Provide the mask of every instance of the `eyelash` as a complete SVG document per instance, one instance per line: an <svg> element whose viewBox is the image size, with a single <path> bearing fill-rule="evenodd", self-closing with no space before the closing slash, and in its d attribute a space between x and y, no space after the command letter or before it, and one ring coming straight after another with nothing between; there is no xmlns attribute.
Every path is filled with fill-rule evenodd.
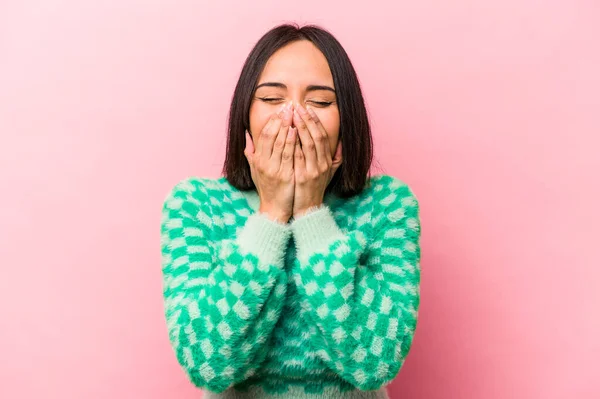
<svg viewBox="0 0 600 399"><path fill-rule="evenodd" d="M259 96L259 99L265 102L270 103L271 103L283 100L282 99L276 98L260 98ZM313 101L309 101L311 102L318 105L318 106L322 106L325 107L330 105L334 102L325 102Z"/></svg>

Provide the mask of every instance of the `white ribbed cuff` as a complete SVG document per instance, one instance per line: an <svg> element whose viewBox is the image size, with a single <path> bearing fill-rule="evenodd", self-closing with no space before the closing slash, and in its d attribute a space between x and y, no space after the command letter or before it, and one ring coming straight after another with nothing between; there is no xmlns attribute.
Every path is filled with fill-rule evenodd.
<svg viewBox="0 0 600 399"><path fill-rule="evenodd" d="M311 210L299 218L292 221L290 225L296 245L298 258L305 260L312 254L327 248L332 241L345 237L334 218L329 207L324 204L321 207Z"/></svg>
<svg viewBox="0 0 600 399"><path fill-rule="evenodd" d="M237 239L239 247L248 253L255 254L259 259L261 263L266 263L273 264L279 267L283 267L283 261L288 242L291 235L291 230L290 226L270 219L264 214L258 212L249 216Z"/></svg>

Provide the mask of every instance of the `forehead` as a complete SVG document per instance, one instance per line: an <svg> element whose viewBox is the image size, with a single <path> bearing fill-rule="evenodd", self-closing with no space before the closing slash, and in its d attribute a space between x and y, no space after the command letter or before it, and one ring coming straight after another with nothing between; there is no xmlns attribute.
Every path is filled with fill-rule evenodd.
<svg viewBox="0 0 600 399"><path fill-rule="evenodd" d="M313 44L309 41L304 40L291 43L281 48L272 55L267 62L262 72L258 83L269 81L276 81L288 84L328 84L333 86L333 78L327 60L321 51Z"/></svg>

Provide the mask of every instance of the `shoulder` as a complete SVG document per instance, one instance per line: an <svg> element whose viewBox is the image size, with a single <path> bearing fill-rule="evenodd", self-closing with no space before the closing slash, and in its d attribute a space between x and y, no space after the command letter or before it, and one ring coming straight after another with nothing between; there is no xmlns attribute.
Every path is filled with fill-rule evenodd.
<svg viewBox="0 0 600 399"><path fill-rule="evenodd" d="M166 191L165 200L166 201L177 199L188 199L198 195L199 192L205 191L206 182L207 178L205 178L194 176L189 176L183 178L179 180Z"/></svg>
<svg viewBox="0 0 600 399"><path fill-rule="evenodd" d="M418 199L411 187L405 182L399 178L388 174L377 175L371 176L363 195L374 197L375 202L379 202L383 205L390 205L399 201L402 206L418 206Z"/></svg>
<svg viewBox="0 0 600 399"><path fill-rule="evenodd" d="M231 194L233 192L238 190L231 186L224 177L214 178L194 176L189 176L178 181L171 187L167 193L167 197L172 196L179 197L189 195L194 196L199 195L203 195L211 197L220 197Z"/></svg>
<svg viewBox="0 0 600 399"><path fill-rule="evenodd" d="M213 178L194 176L188 176L179 180L166 191L163 203L165 208L171 208L180 206L184 203L189 203L199 205L214 201L217 198L222 197L222 192L227 189L226 185L223 185L220 178Z"/></svg>
<svg viewBox="0 0 600 399"><path fill-rule="evenodd" d="M368 214L373 218L377 218L378 215L395 210L399 208L411 208L417 211L419 204L416 195L409 185L401 179L391 175L384 174L370 176L361 192L352 197L342 199L335 204L336 212L346 218L351 214L353 218L366 218Z"/></svg>
<svg viewBox="0 0 600 399"><path fill-rule="evenodd" d="M244 197L237 188L231 185L225 177L214 178L194 176L189 176L178 181L167 191L165 199L163 209L194 208L201 209L206 213L213 213L218 214L227 212L245 202Z"/></svg>

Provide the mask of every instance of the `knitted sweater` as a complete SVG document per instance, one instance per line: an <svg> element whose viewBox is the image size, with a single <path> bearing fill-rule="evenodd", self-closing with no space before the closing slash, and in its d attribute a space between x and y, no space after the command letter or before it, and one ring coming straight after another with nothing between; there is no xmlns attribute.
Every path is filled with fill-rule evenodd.
<svg viewBox="0 0 600 399"><path fill-rule="evenodd" d="M223 177L216 179L189 177L178 182L166 197L162 210L161 239L164 304L169 338L177 358L192 383L208 391L206 398L387 398L385 386L397 375L411 347L416 326L420 297L420 226L418 202L410 188L400 180L387 174L370 177L363 192L346 200L330 193L325 196L323 205L285 224L270 219L258 211L260 200L255 190L239 191Z"/></svg>

